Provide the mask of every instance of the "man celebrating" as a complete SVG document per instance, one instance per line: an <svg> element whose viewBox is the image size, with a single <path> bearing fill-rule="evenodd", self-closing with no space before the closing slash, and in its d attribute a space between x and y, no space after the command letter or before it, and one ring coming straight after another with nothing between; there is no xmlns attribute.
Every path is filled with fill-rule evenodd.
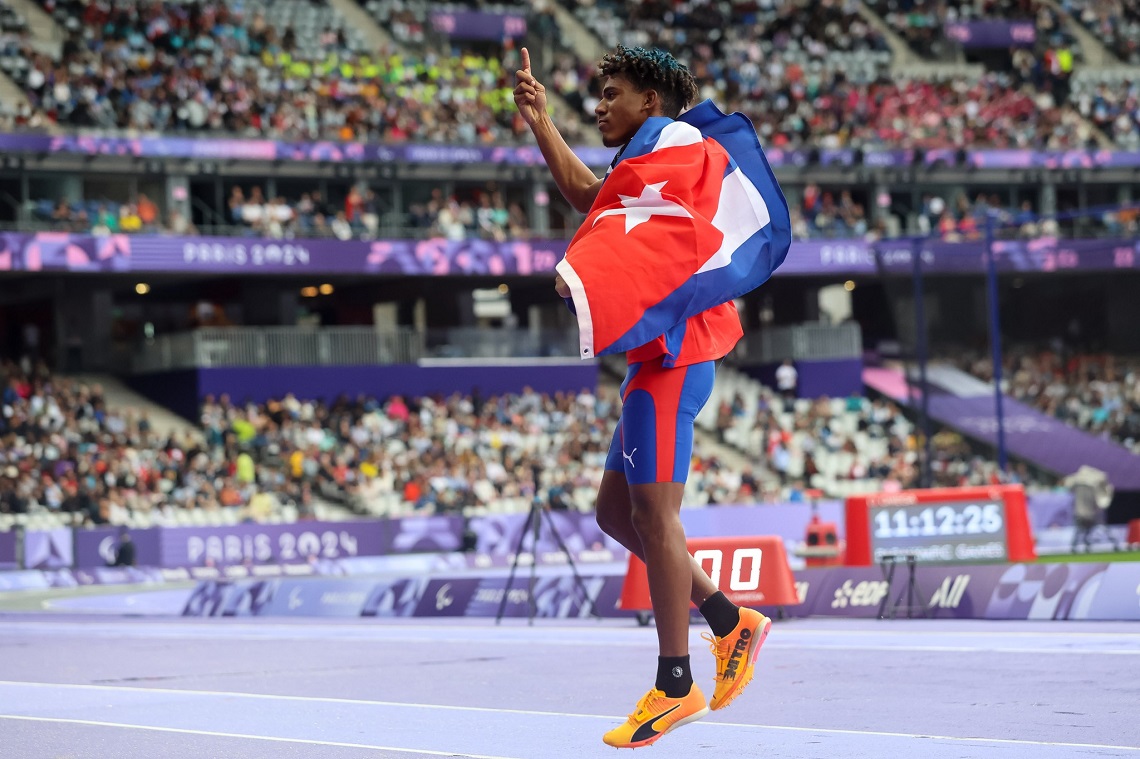
<svg viewBox="0 0 1140 759"><path fill-rule="evenodd" d="M755 610L737 607L724 596L688 552L679 513L691 458L694 420L711 395L716 363L731 351L743 333L733 300L764 282L785 257L791 240L787 205L764 158L751 124L741 115L725 116L708 101L681 115L699 93L689 70L664 51L619 47L599 62L605 84L595 113L605 146L620 148L609 172L600 180L570 149L547 114L545 88L533 76L525 47L513 99L533 133L560 191L571 205L588 216L557 268L556 290L578 317L582 358L626 351L629 368L621 390L623 411L610 448L596 506L599 526L645 562L660 651L655 685L639 702L627 721L603 735L607 745L632 748L651 744L670 730L729 704L752 678L756 656L770 628L770 620ZM696 605L713 632L705 635L717 660L715 690L709 704L692 679L688 648L690 602Z"/></svg>

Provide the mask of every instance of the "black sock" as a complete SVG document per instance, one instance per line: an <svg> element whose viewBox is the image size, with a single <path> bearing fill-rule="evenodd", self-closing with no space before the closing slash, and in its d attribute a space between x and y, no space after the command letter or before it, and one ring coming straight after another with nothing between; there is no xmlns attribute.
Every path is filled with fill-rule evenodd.
<svg viewBox="0 0 1140 759"><path fill-rule="evenodd" d="M703 602L699 608L700 613L705 619L716 637L724 637L730 634L736 627L739 622L739 607L732 603L721 591L717 591Z"/></svg>
<svg viewBox="0 0 1140 759"><path fill-rule="evenodd" d="M667 657L659 656L658 672L655 687L664 692L668 698L682 698L689 693L693 684L690 661L690 657L687 655L678 657Z"/></svg>

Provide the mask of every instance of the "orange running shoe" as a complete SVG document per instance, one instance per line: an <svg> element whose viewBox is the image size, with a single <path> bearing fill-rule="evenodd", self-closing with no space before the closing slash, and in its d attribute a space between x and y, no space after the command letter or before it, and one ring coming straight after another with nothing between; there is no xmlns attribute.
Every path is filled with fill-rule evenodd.
<svg viewBox="0 0 1140 759"><path fill-rule="evenodd" d="M684 698L670 698L656 688L652 689L639 701L635 710L626 721L603 736L603 741L608 745L619 748L635 748L651 745L662 736L679 726L698 720L709 712L702 691L694 684Z"/></svg>
<svg viewBox="0 0 1140 759"><path fill-rule="evenodd" d="M710 643L710 649L716 658L716 676L714 693L709 705L712 710L724 708L744 689L753 677L756 657L771 628L771 620L760 612L741 606L739 623L729 635L717 639L710 633L703 633L702 637Z"/></svg>

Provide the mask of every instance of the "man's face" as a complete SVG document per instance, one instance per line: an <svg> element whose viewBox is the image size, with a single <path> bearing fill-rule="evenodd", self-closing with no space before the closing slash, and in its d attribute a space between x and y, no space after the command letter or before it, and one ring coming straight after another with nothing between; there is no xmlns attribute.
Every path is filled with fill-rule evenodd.
<svg viewBox="0 0 1140 759"><path fill-rule="evenodd" d="M649 117L655 114L649 104L649 90L638 92L630 81L620 75L613 75L605 81L600 101L595 109L599 128L605 147L618 147L626 144Z"/></svg>

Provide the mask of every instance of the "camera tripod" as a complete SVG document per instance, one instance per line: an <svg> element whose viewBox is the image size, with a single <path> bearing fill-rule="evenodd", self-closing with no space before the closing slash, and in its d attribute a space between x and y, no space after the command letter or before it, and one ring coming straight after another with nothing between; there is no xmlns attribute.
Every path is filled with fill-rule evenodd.
<svg viewBox="0 0 1140 759"><path fill-rule="evenodd" d="M531 534L531 545L529 553L531 557L528 593L528 624L532 626L537 609L535 596L536 570L539 558L537 553L543 515L545 516L549 532L560 550L566 557L577 588L581 593L587 605L591 616L600 619L594 603L584 582L576 567L573 556L560 535L549 511L544 507L539 488L541 469L534 466L533 471L535 491L527 517L520 532L507 581L495 620L496 624L500 623L504 613L510 591L513 585L524 543L527 535Z"/></svg>

